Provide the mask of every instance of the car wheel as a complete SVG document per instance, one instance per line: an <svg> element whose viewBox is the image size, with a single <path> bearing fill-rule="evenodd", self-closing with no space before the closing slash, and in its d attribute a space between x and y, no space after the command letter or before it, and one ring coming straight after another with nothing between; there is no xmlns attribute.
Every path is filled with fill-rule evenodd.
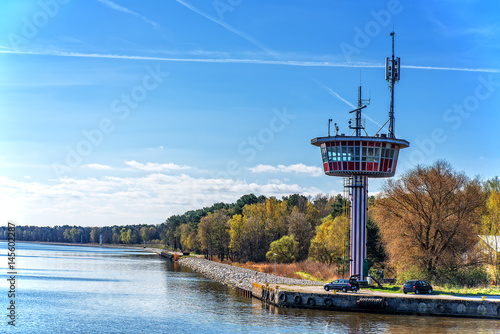
<svg viewBox="0 0 500 334"><path fill-rule="evenodd" d="M343 287L342 290L344 293L347 292L347 288L345 287Z"/></svg>
<svg viewBox="0 0 500 334"><path fill-rule="evenodd" d="M432 289L428 289L428 294L432 294Z"/></svg>
<svg viewBox="0 0 500 334"><path fill-rule="evenodd" d="M329 287L328 286L324 286L324 290L327 291L329 291Z"/></svg>
<svg viewBox="0 0 500 334"><path fill-rule="evenodd" d="M404 290L404 294L407 294L406 290L405 292Z"/></svg>
<svg viewBox="0 0 500 334"><path fill-rule="evenodd" d="M415 289L415 294L419 294L419 290L417 289Z"/></svg>

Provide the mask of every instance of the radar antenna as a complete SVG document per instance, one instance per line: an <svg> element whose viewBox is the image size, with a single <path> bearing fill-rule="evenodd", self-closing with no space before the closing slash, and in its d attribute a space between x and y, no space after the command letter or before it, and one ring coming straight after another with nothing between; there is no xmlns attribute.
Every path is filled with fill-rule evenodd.
<svg viewBox="0 0 500 334"><path fill-rule="evenodd" d="M351 129L355 129L355 132L356 136L361 136L361 130L365 130L365 119L362 118L362 114L361 110L367 107L370 103L370 99L362 99L362 89L361 84L358 88L358 108L351 111L349 112L351 113L356 112L355 119L351 119L349 122L349 128ZM354 122L354 126L351 124Z"/></svg>

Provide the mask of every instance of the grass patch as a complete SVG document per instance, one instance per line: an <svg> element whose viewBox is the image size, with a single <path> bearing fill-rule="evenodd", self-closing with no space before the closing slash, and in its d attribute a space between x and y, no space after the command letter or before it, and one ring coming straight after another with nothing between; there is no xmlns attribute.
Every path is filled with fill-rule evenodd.
<svg viewBox="0 0 500 334"><path fill-rule="evenodd" d="M303 279L312 280L310 281L325 282L329 282L329 280L325 280L315 277L308 273L304 271L299 271L295 273L295 274L299 276Z"/></svg>
<svg viewBox="0 0 500 334"><path fill-rule="evenodd" d="M386 286L388 287L378 288L379 287L373 288L368 288L369 290L374 291L392 293L402 293L402 287L398 286Z"/></svg>
<svg viewBox="0 0 500 334"><path fill-rule="evenodd" d="M471 288L449 287L445 287L433 286L433 295L439 295L462 296L481 296L496 295L500 295L500 287L485 287ZM367 289L374 291L392 293L403 293L402 286L396 286L385 286L382 288L373 287Z"/></svg>
<svg viewBox="0 0 500 334"><path fill-rule="evenodd" d="M454 287L435 287L435 294L449 295L462 296L470 296L493 295L500 295L500 287L489 286L487 287L466 288Z"/></svg>

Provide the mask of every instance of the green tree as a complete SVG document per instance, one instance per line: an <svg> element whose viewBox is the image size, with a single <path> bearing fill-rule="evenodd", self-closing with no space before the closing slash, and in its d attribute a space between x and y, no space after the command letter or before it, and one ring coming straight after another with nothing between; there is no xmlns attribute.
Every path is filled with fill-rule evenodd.
<svg viewBox="0 0 500 334"><path fill-rule="evenodd" d="M156 236L156 228L154 226L150 226L148 232L148 239L151 240L155 238Z"/></svg>
<svg viewBox="0 0 500 334"><path fill-rule="evenodd" d="M294 261L297 257L298 252L299 248L299 243L295 240L293 236L284 236L278 240L271 242L269 250L266 254L266 257L269 262L273 262L276 255L276 261L279 263L290 263Z"/></svg>
<svg viewBox="0 0 500 334"><path fill-rule="evenodd" d="M90 237L92 243L98 243L100 240L100 228L96 227L91 228Z"/></svg>

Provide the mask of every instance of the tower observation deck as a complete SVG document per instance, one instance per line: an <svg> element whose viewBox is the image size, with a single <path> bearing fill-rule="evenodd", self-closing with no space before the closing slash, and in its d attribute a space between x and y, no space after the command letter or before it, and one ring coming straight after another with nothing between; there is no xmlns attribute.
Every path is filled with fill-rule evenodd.
<svg viewBox="0 0 500 334"><path fill-rule="evenodd" d="M363 271L363 264L366 257L366 233L368 186L368 178L380 178L393 177L395 174L400 150L410 146L409 141L395 138L394 99L394 86L400 77L400 59L394 56L394 32L392 32L392 57L386 57L386 79L389 83L391 95L389 119L375 136L361 135L364 130L364 121L361 117L362 110L367 106L362 103L367 101L361 98L361 86L358 92L358 108L350 112L356 114L356 118L349 121L349 128L354 130L352 136L339 135L336 123L336 134L330 137L330 130L327 137L318 137L311 140L311 144L320 147L324 171L326 175L350 178L347 183L351 188L350 235L350 275L359 275L362 281L366 275ZM389 123L387 134L378 134L387 123ZM330 128L331 118L328 123Z"/></svg>

